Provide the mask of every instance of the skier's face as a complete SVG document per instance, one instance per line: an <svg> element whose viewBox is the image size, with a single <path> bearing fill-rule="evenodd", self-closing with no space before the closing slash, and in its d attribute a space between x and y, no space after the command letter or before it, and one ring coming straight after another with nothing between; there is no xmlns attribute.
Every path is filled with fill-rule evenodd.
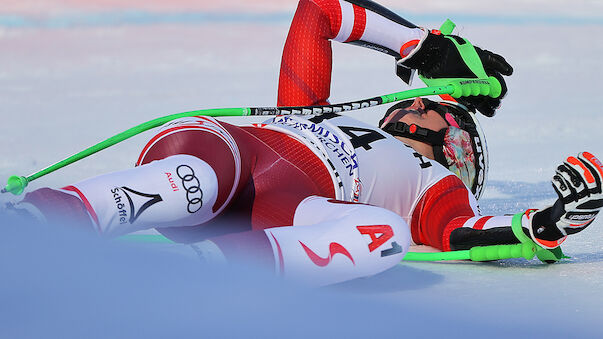
<svg viewBox="0 0 603 339"><path fill-rule="evenodd" d="M435 131L439 131L448 127L448 123L442 117L439 113L433 110L425 110L425 104L421 98L416 98L411 106L405 109L408 113L403 115L403 116L397 120L409 125L414 124ZM434 155L432 146L423 142L407 138L397 136L395 137L410 146L422 155L430 159L434 160ZM391 116L393 119L397 112L393 112Z"/></svg>

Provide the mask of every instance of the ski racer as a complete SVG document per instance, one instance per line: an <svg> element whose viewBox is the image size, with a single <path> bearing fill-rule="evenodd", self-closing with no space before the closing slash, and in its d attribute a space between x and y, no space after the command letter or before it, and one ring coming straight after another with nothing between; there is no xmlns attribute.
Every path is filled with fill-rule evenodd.
<svg viewBox="0 0 603 339"><path fill-rule="evenodd" d="M483 134L473 110L477 109L490 117L499 104L499 99L473 97L457 103L419 98L398 103L388 110L377 127L337 114L277 116L261 124L237 126L204 116L179 119L166 124L144 147L134 168L95 177L58 189L42 188L29 193L14 207L54 223L68 222L113 237L153 228L176 242L188 244L208 262L247 260L265 266L290 279L325 285L379 273L399 263L412 243L428 245L444 251L466 249L476 246L519 243L524 236L546 249L556 248L570 235L581 231L592 223L603 204L603 165L588 151L567 158L557 169L552 182L559 199L545 209L522 211L514 216L481 216L477 202L487 175L487 150ZM278 104L291 106L326 103L329 95L331 54L328 40L355 42L397 55L401 64L434 78L473 77L452 46L435 34L418 28L371 1L300 0L282 56ZM478 50L489 75L496 76L504 84L502 75L513 71L500 55ZM521 235L513 232L512 223L524 231Z"/></svg>

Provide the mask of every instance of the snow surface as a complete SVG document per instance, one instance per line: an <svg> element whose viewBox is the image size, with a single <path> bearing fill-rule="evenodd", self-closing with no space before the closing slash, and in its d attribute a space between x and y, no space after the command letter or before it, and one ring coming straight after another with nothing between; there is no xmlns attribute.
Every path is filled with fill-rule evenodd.
<svg viewBox="0 0 603 339"><path fill-rule="evenodd" d="M5 218L0 248L0 338L54 337L251 337L360 337L395 336L506 337L510 336L603 337L601 304L603 300L603 221L597 220L589 229L568 239L563 249L573 258L551 266L520 260L486 263L404 263L380 275L317 290L275 281L252 269L224 270L201 268L197 262L174 254L91 239L85 236L10 222ZM210 1L126 1L24 0L3 2L0 8L0 181L13 174L29 174L134 125L164 115L203 108L274 106L282 47L296 5L295 1ZM603 4L595 1L437 1L408 3L390 0L382 2L417 24L435 28L448 17L458 24L458 32L477 45L502 53L515 68L515 74L507 81L510 91L495 119L481 119L488 139L491 163L489 185L481 201L483 212L494 214L512 213L551 202L554 196L548 181L560 160L585 149L603 157L600 81L603 75L599 60L603 54ZM395 92L406 88L394 75L392 58L358 47L334 44L333 103ZM94 175L130 167L150 134L146 133L31 183L30 189L61 186ZM373 124L379 119L381 108L349 113ZM253 119L228 118L239 124ZM15 199L2 194L0 203Z"/></svg>

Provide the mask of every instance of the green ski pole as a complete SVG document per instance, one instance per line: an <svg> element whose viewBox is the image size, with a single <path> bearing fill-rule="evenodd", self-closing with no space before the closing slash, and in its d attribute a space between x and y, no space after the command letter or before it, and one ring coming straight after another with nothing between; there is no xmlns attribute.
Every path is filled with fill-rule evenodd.
<svg viewBox="0 0 603 339"><path fill-rule="evenodd" d="M516 213L512 219L512 229L515 237L521 242L517 244L482 246L477 246L467 250L443 252L408 252L402 261L428 261L461 260L486 261L517 258L524 258L531 261L536 255L541 262L552 263L568 257L564 255L560 247L551 250L545 249L537 245L523 232L521 220L523 213Z"/></svg>
<svg viewBox="0 0 603 339"><path fill-rule="evenodd" d="M483 261L488 261L515 258L524 258L530 261L535 255L537 250L535 244L523 243L518 244L483 246L477 246L468 250L464 250L444 252L408 252L403 259L403 261L439 261L460 260Z"/></svg>
<svg viewBox="0 0 603 339"><path fill-rule="evenodd" d="M491 77L487 79L454 79L445 86L436 86L402 91L368 99L339 104L319 106L277 107L233 108L204 109L174 114L154 119L131 128L51 165L28 176L20 176L14 175L8 178L7 185L0 192L5 193L9 192L17 195L21 194L30 182L123 141L148 130L155 128L175 119L202 115L215 117L236 116L286 115L291 114L318 114L349 111L385 104L421 96L448 94L454 97L473 95L488 95L494 97L500 96L500 84L495 78Z"/></svg>
<svg viewBox="0 0 603 339"><path fill-rule="evenodd" d="M523 243L518 244L484 246L478 247L474 247L468 250L464 250L444 252L408 252L403 259L403 261L446 261L461 260L486 261L516 258L524 258L530 261L534 257L537 251L535 244ZM124 241L142 243L175 243L163 235L155 234L131 234L120 237L119 239Z"/></svg>

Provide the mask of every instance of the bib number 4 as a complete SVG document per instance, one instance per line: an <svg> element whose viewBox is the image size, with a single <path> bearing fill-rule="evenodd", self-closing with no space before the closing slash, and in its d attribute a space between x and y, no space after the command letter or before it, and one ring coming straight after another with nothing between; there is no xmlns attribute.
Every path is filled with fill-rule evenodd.
<svg viewBox="0 0 603 339"><path fill-rule="evenodd" d="M382 134L372 129L358 127L342 126L338 126L342 131L350 137L350 141L355 149L361 147L369 151L372 147L370 145L371 143L386 138Z"/></svg>

